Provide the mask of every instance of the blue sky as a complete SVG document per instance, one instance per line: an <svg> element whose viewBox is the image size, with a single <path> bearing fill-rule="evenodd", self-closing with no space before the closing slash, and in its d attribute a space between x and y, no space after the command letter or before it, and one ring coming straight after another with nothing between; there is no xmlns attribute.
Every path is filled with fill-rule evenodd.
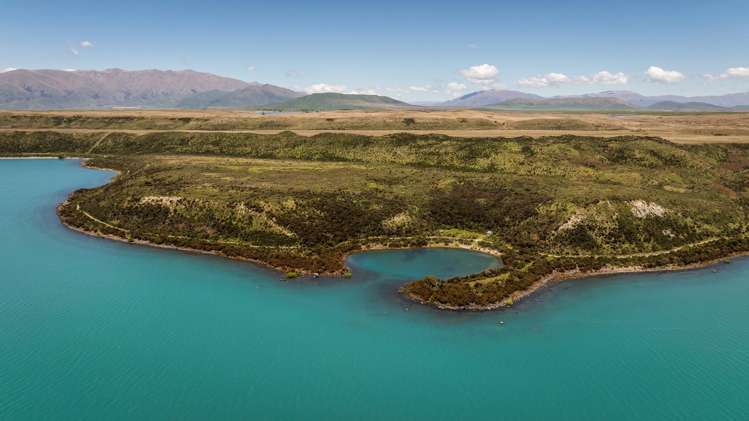
<svg viewBox="0 0 749 421"><path fill-rule="evenodd" d="M528 1L414 2L381 0L376 2L216 1L30 1L0 0L0 68L104 69L117 67L128 69L191 69L311 91L374 92L409 100L438 100L489 87L515 89L547 95L571 94L613 89L626 89L648 94L668 93L694 95L749 91L749 0L696 1Z"/></svg>

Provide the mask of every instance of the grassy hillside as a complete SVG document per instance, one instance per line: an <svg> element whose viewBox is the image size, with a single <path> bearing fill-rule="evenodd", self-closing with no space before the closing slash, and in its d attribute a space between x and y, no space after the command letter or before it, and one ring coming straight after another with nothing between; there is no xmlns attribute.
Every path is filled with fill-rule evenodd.
<svg viewBox="0 0 749 421"><path fill-rule="evenodd" d="M60 129L135 130L315 130L449 130L494 129L506 127L491 116L435 115L424 112L411 112L405 107L402 111L393 111L379 115L352 115L330 112L319 116L315 113L291 113L264 115L248 112L202 113L177 111L173 112L142 112L126 114L114 112L106 113L70 112L62 114L44 113L29 114L0 112L0 128L43 129L53 128Z"/></svg>
<svg viewBox="0 0 749 421"><path fill-rule="evenodd" d="M283 103L270 106L270 108L278 110L290 110L311 111L334 110L376 109L403 108L416 108L404 102L399 101L389 97L374 95L361 95L330 93L319 93L305 96L287 101Z"/></svg>
<svg viewBox="0 0 749 421"><path fill-rule="evenodd" d="M669 101L662 101L646 107L650 110L682 112L726 112L731 111L731 109L702 102L688 102L684 103Z"/></svg>
<svg viewBox="0 0 749 421"><path fill-rule="evenodd" d="M280 103L302 96L302 94L288 89L266 84L262 85L258 84L253 84L242 89L228 92L215 90L206 92L197 93L180 100L176 105L177 108L202 109L209 108L230 108L234 109L253 108Z"/></svg>
<svg viewBox="0 0 749 421"><path fill-rule="evenodd" d="M614 98L596 98L580 97L578 98L518 98L509 100L492 105L491 108L510 110L621 110L631 110L635 109L621 100Z"/></svg>
<svg viewBox="0 0 749 421"><path fill-rule="evenodd" d="M441 245L481 249L502 255L506 267L470 277L440 281L429 278L404 285L404 292L414 299L451 308L486 308L499 304L555 271L594 270L604 267L657 267L695 263L749 249L746 235L749 204L749 148L739 145L680 146L655 138L624 137L611 139L573 137L468 139L439 136L396 135L381 137L329 134L307 138L288 133L272 135L205 133L156 133L140 136L118 133L105 136L44 133L0 133L0 154L95 154L93 164L118 169L123 173L107 186L75 192L59 212L66 223L89 231L130 239L210 251L260 261L290 272L344 273L343 255L360 248Z"/></svg>

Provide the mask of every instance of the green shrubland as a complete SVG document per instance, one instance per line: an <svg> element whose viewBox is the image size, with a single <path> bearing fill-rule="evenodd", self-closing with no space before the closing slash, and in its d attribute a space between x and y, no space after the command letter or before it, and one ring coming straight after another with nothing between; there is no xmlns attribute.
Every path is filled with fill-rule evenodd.
<svg viewBox="0 0 749 421"><path fill-rule="evenodd" d="M445 244L487 249L501 253L504 266L484 273L448 280L425 279L404 285L404 291L415 299L439 305L459 307L494 305L555 271L591 271L607 267L657 267L693 264L749 250L746 237L748 200L749 149L740 145L678 145L656 138L626 137L605 139L592 137L501 138L471 139L403 134L378 137L328 133L306 138L286 131L277 135L167 132L142 135L127 134L13 133L0 133L0 152L4 155L35 154L92 155L91 164L119 170L121 174L104 187L75 191L59 212L66 223L94 232L155 243L205 250L267 263L290 273L345 273L343 255L369 246L412 247Z"/></svg>

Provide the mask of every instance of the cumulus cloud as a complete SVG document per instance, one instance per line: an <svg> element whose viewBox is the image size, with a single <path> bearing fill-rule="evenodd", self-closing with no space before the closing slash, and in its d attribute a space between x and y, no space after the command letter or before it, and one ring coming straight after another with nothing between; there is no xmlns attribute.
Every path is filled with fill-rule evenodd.
<svg viewBox="0 0 749 421"><path fill-rule="evenodd" d="M16 70L19 70L16 68L11 67L7 67L5 68L0 70L0 73L4 73Z"/></svg>
<svg viewBox="0 0 749 421"><path fill-rule="evenodd" d="M319 83L310 86L305 89L306 92L310 94L319 93L331 93L329 92L338 93L343 93L347 88L343 85L329 84L323 83Z"/></svg>
<svg viewBox="0 0 749 421"><path fill-rule="evenodd" d="M673 70L666 70L662 68L655 66L650 66L645 73L651 81L655 82L664 83L673 83L681 81L687 78L686 76L680 72Z"/></svg>
<svg viewBox="0 0 749 421"><path fill-rule="evenodd" d="M95 45L91 42L86 40L80 42L80 47L83 48L90 48L94 46Z"/></svg>
<svg viewBox="0 0 749 421"><path fill-rule="evenodd" d="M729 68L726 73L730 76L733 77L749 77L749 67L735 67L733 68Z"/></svg>
<svg viewBox="0 0 749 421"><path fill-rule="evenodd" d="M608 85L621 84L627 84L630 78L625 74L621 72L613 73L606 70L603 70L591 75L584 75L571 77L565 74L552 72L545 75L527 77L518 81L518 85L534 87L552 87L567 84L604 84Z"/></svg>
<svg viewBox="0 0 749 421"><path fill-rule="evenodd" d="M589 76L580 76L575 79L580 83L595 84L607 84L611 85L616 84L627 84L629 79L628 76L621 72L616 73L612 73L608 71L604 70Z"/></svg>
<svg viewBox="0 0 749 421"><path fill-rule="evenodd" d="M532 76L518 81L519 85L534 87L540 87L557 86L563 84L572 82L572 79L568 76L564 74L560 73L549 73L543 76Z"/></svg>
<svg viewBox="0 0 749 421"><path fill-rule="evenodd" d="M460 70L460 73L469 81L476 84L485 85L490 85L494 84L499 73L496 66L488 64L482 64L480 65L472 66L466 69Z"/></svg>
<svg viewBox="0 0 749 421"><path fill-rule="evenodd" d="M733 67L728 69L723 73L718 75L714 75L710 74L704 76L710 80L717 80L733 78L740 77L749 77L749 67Z"/></svg>

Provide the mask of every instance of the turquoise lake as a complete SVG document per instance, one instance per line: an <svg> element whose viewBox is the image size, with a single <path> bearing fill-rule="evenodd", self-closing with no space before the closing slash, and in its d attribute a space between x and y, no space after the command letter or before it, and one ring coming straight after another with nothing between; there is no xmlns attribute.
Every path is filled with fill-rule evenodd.
<svg viewBox="0 0 749 421"><path fill-rule="evenodd" d="M396 289L405 281L430 274L442 277L479 271L497 262L489 256L456 250L424 250L377 252L351 256L353 279L280 282L279 272L221 258L131 245L80 235L61 226L53 209L71 190L103 184L112 173L85 169L72 160L2 160L0 169L0 420L51 419L115 420L120 419L469 419L668 420L749 419L749 260L742 259L701 270L675 273L628 275L568 282L550 288L509 310L486 313L447 313L414 304L399 297Z"/></svg>

